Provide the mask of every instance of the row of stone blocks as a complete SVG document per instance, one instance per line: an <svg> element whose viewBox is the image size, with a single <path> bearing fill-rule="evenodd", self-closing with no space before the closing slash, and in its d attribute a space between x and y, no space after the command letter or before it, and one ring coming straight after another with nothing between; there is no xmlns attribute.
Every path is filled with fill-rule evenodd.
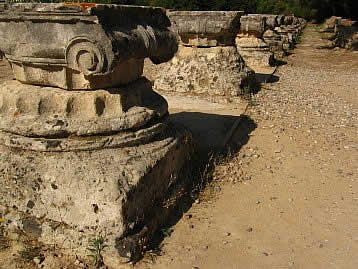
<svg viewBox="0 0 358 269"><path fill-rule="evenodd" d="M274 54L281 54L293 48L296 39L307 22L303 19L292 16L252 14L246 15L240 11L169 11L168 15L173 25L173 29L177 32L180 38L179 50L172 60L151 71L154 75L155 89L162 91L172 91L193 94L232 97L237 97L249 89L255 87L255 75L252 69L259 67L271 67L274 63Z"/></svg>

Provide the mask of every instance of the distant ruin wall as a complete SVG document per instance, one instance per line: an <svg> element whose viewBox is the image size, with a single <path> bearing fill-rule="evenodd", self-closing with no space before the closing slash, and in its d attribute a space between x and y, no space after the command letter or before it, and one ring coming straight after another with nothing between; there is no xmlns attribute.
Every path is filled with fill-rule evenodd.
<svg viewBox="0 0 358 269"><path fill-rule="evenodd" d="M263 14L249 14L240 18L240 31L236 39L236 45L239 53L250 67L257 66L271 66L273 63L274 55L281 56L287 51L293 48L297 38L306 24L305 19L290 16Z"/></svg>
<svg viewBox="0 0 358 269"><path fill-rule="evenodd" d="M306 24L306 20L292 16L252 14L246 15L239 11L169 11L168 16L172 24L172 29L178 33L179 43L179 48L177 53L171 61L157 66L147 63L145 69L145 74L154 81L154 90L213 96L238 97L250 88L254 87L255 81L254 69L258 66L263 67L271 67L274 63L274 54L283 54L294 46L295 40Z"/></svg>
<svg viewBox="0 0 358 269"><path fill-rule="evenodd" d="M329 33L331 34L325 37L329 40L327 44L320 47L327 48L333 48L338 47L347 49L358 50L358 26L357 22L349 19L345 19L338 17L334 16L326 20L321 33Z"/></svg>

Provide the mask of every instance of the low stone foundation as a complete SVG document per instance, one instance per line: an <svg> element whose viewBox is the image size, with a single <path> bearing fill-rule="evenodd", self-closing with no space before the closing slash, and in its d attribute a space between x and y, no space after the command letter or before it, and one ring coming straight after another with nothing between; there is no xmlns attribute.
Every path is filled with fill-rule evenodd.
<svg viewBox="0 0 358 269"><path fill-rule="evenodd" d="M197 95L215 96L236 97L243 93L245 87L249 87L250 83L254 80L254 74L252 70L247 67L235 47L231 46L201 48L180 46L177 54L170 62L165 64L165 74L163 71L155 80L154 89L160 91L173 91Z"/></svg>
<svg viewBox="0 0 358 269"><path fill-rule="evenodd" d="M10 230L20 230L33 236L43 243L57 246L64 249L75 250L85 256L88 245L88 240L102 235L108 246L103 254L107 260L112 260L112 265L120 261L119 255L124 256L131 260L133 255L142 254L124 250L119 241L145 227L149 230L139 239L147 240L158 226L152 225L153 217L161 218L159 209L164 203L169 191L177 182L180 169L191 154L190 135L183 130L170 124L160 135L144 144L134 147L112 148L86 151L48 152L31 151L0 146L0 170L2 174L3 187L1 191L0 202L0 212ZM96 140L97 136L88 139Z"/></svg>

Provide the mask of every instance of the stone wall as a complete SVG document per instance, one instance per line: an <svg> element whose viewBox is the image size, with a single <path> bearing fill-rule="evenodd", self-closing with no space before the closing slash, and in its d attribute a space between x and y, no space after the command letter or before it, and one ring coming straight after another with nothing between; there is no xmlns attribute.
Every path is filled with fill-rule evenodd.
<svg viewBox="0 0 358 269"><path fill-rule="evenodd" d="M304 27L306 23L304 19L299 18L292 16L258 14L249 14L240 18L240 32L237 36L236 41L236 45L239 52L249 66L255 69L256 66L272 66L274 61L274 55L280 56L295 46L296 39Z"/></svg>

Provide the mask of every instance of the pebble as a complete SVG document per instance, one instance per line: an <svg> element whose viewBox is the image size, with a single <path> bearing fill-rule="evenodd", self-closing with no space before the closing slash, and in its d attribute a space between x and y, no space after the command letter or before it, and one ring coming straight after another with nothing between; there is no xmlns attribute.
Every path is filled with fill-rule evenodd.
<svg viewBox="0 0 358 269"><path fill-rule="evenodd" d="M43 261L40 257L37 257L33 258L34 263L38 265Z"/></svg>

